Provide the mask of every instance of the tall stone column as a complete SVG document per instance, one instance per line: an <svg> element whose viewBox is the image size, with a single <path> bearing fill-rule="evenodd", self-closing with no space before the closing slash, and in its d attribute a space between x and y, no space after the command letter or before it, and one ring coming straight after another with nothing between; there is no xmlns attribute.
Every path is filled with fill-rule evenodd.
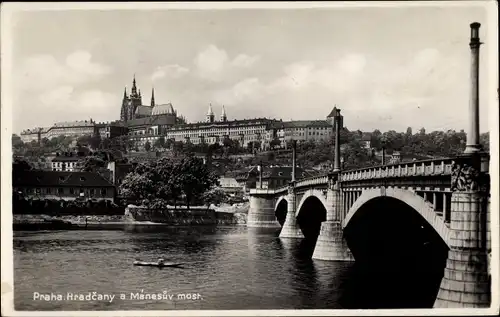
<svg viewBox="0 0 500 317"><path fill-rule="evenodd" d="M250 196L250 205L247 218L247 227L277 228L281 227L276 218L275 211L275 202L273 196L269 195L262 195L254 194Z"/></svg>
<svg viewBox="0 0 500 317"><path fill-rule="evenodd" d="M487 230L487 203L489 188L489 182L485 173L481 170L480 155L476 154L471 157L462 157L455 162L452 174L452 196L451 200L450 245L446 266L440 288L434 307L438 308L457 307L465 307L484 308L490 306L491 292L488 271Z"/></svg>
<svg viewBox="0 0 500 317"><path fill-rule="evenodd" d="M479 33L480 23L475 22L470 25L471 31L470 43L471 55L470 85L469 116L470 116L469 127L467 135L467 141L464 153L473 153L481 151L481 148L479 140L480 135L479 132L479 54L481 42L480 43Z"/></svg>
<svg viewBox="0 0 500 317"><path fill-rule="evenodd" d="M279 236L281 238L305 238L297 223L296 216L296 199L294 191L293 181L288 188L287 203L288 201L286 219L282 229Z"/></svg>
<svg viewBox="0 0 500 317"><path fill-rule="evenodd" d="M333 173L330 177L327 195L327 219L321 225L320 233L318 237L313 255L313 259L336 261L355 261L348 247L346 242L343 238L343 232L341 224L342 206L341 192L338 183L338 173Z"/></svg>

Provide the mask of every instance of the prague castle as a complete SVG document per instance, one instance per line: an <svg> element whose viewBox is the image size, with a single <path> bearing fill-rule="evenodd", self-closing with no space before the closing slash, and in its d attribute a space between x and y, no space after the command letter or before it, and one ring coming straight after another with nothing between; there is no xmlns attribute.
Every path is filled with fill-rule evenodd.
<svg viewBox="0 0 500 317"><path fill-rule="evenodd" d="M20 136L23 142L39 141L45 137L50 138L65 135L77 136L98 133L102 137L112 138L121 135L127 135L134 144L135 148L143 149L148 141L152 146L160 137L176 142L180 141L186 143L199 144L203 143L210 144L218 143L222 144L226 138L238 142L240 146L246 147L251 144L255 149L268 149L273 141L279 146L286 147L290 140L307 141L327 140L331 138L332 132L332 125L326 120L298 121L285 122L281 120L262 118L238 120L229 120L224 106L222 104L219 118L217 118L213 110L212 104L209 104L204 122L189 123L181 116L176 111L171 103L163 104L156 104L153 88L149 105L143 105L141 92L138 88L134 75L130 95L125 87L120 112L119 120L113 122L97 123L92 120L83 122L79 121L56 124L50 128L41 128L23 131Z"/></svg>

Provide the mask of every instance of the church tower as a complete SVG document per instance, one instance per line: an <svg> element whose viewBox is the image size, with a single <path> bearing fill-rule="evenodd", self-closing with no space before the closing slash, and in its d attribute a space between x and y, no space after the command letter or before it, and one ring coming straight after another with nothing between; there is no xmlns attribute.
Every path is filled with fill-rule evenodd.
<svg viewBox="0 0 500 317"><path fill-rule="evenodd" d="M135 76L134 74L133 81L130 97L129 95L129 105L130 103L129 109L128 120L130 120L134 118L135 113L138 106L142 106L142 97L140 93L140 89L139 92L137 89Z"/></svg>
<svg viewBox="0 0 500 317"><path fill-rule="evenodd" d="M220 120L221 122L225 122L227 121L227 117L225 109L225 108L224 104L222 107L222 111Z"/></svg>
<svg viewBox="0 0 500 317"><path fill-rule="evenodd" d="M154 88L152 88L151 102L150 105L152 108L155 106L154 89Z"/></svg>
<svg viewBox="0 0 500 317"><path fill-rule="evenodd" d="M127 121L128 117L128 97L126 88L125 88L123 97L121 110L120 115L120 120L123 121Z"/></svg>
<svg viewBox="0 0 500 317"><path fill-rule="evenodd" d="M211 103L210 103L208 111L206 117L206 122L214 122L215 116L213 112Z"/></svg>

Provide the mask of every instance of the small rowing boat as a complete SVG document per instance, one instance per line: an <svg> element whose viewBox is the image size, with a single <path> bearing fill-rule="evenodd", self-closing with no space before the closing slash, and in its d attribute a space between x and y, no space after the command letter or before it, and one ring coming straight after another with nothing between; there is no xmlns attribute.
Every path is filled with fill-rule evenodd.
<svg viewBox="0 0 500 317"><path fill-rule="evenodd" d="M139 261L137 260L133 262L133 265L138 266L147 266L166 267L177 267L183 264L184 263L165 262L161 261L155 262L151 262Z"/></svg>

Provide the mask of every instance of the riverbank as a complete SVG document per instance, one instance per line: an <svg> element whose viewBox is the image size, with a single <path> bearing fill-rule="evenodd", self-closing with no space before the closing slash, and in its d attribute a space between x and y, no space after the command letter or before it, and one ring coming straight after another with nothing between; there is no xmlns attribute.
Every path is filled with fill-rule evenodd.
<svg viewBox="0 0 500 317"><path fill-rule="evenodd" d="M143 225L150 226L158 225L169 226L213 225L246 225L246 213L235 213L215 212L215 218L172 218L172 221L166 221L160 222L145 220L136 220L128 215L75 215L55 216L43 214L39 215L28 214L18 215L13 215L13 230L20 231L55 230L78 230L85 229L89 230L116 229L121 229L125 226Z"/></svg>

